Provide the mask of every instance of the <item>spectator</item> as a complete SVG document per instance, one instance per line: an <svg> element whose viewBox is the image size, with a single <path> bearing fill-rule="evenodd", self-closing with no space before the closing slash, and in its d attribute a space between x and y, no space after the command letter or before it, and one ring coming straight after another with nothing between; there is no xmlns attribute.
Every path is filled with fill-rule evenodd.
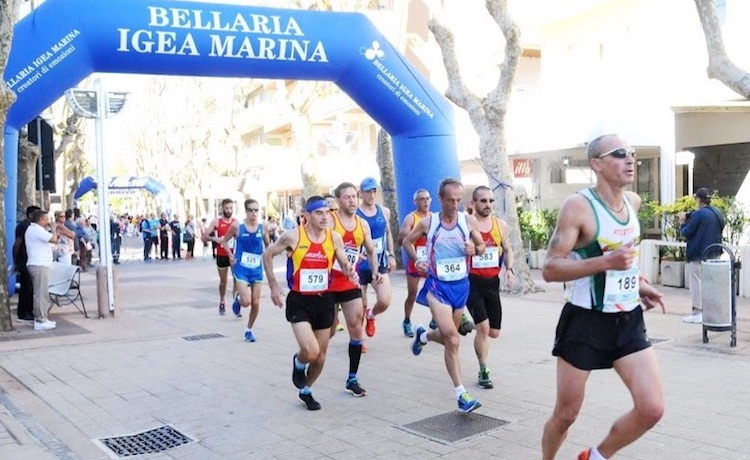
<svg viewBox="0 0 750 460"><path fill-rule="evenodd" d="M73 264L78 264L80 249L80 244L79 239L75 236L77 227L75 220L75 212L71 209L67 209L65 212L65 227L72 231L74 235L73 239L74 249L71 262Z"/></svg>
<svg viewBox="0 0 750 460"><path fill-rule="evenodd" d="M33 304L34 326L35 330L48 330L56 328L56 323L47 319L47 312L50 306L49 289L49 271L53 261L53 251L49 243L57 243L58 239L57 235L46 230L49 225L49 219L47 211L37 209L32 213L31 222L24 236L28 257L27 267L32 279L34 293L33 298Z"/></svg>
<svg viewBox="0 0 750 460"><path fill-rule="evenodd" d="M687 323L703 323L702 308L701 287L702 277L701 262L704 256L709 259L719 257L722 251L720 247L715 247L706 252L707 248L713 244L722 242L722 234L725 223L725 218L721 211L711 205L711 190L705 187L697 190L695 194L698 209L689 213L679 213L680 231L687 240L686 256L688 263L689 288L691 296L692 308L691 315L684 317L683 321Z"/></svg>
<svg viewBox="0 0 750 460"><path fill-rule="evenodd" d="M194 220L194 216L190 215L185 223L185 230L183 239L187 245L186 259L192 259L194 256L194 250L196 235L196 228Z"/></svg>
<svg viewBox="0 0 750 460"><path fill-rule="evenodd" d="M172 259L181 259L181 240L183 231L182 227L178 214L174 214L172 221L169 222L169 227L171 231L172 247Z"/></svg>
<svg viewBox="0 0 750 460"><path fill-rule="evenodd" d="M74 252L75 231L68 228L65 224L65 213L62 211L55 211L54 216L55 220L51 223L51 227L54 233L58 235L58 242L53 254L54 260L66 264L72 264L72 256Z"/></svg>
<svg viewBox="0 0 750 460"><path fill-rule="evenodd" d="M18 223L15 232L16 239L13 248L13 253L14 265L19 274L19 280L20 286L17 310L18 319L24 321L34 321L33 306L33 286L32 279L27 267L28 258L24 235L30 224L34 211L41 209L33 205L26 208L26 219Z"/></svg>

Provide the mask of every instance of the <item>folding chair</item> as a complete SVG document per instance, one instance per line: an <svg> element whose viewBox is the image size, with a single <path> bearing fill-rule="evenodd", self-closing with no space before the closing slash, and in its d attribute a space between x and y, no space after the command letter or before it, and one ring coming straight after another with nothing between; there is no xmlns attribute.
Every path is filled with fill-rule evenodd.
<svg viewBox="0 0 750 460"><path fill-rule="evenodd" d="M53 262L49 273L49 296L52 303L48 310L48 314L54 305L61 307L64 305L72 304L88 319L83 298L80 289L80 266ZM80 307L76 302L80 299Z"/></svg>

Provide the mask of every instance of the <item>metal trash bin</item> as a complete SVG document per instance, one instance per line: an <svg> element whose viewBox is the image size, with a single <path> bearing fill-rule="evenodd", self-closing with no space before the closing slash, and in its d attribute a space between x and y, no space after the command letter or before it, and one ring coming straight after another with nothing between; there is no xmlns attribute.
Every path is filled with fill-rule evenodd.
<svg viewBox="0 0 750 460"><path fill-rule="evenodd" d="M730 347L736 347L736 292L735 285L736 281L735 272L736 265L731 249L723 245L715 244L708 247L706 251L713 247L719 246L729 254L729 260L711 259L701 261L701 292L703 327L703 343L709 343L707 331L731 331Z"/></svg>

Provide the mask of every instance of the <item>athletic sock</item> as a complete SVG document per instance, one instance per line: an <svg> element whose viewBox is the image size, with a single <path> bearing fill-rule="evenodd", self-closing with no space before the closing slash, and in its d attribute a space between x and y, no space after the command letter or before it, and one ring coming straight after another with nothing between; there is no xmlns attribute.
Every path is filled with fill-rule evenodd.
<svg viewBox="0 0 750 460"><path fill-rule="evenodd" d="M311 389L307 386L306 386L301 389L300 390L300 394L304 394L307 395L311 394Z"/></svg>
<svg viewBox="0 0 750 460"><path fill-rule="evenodd" d="M465 393L466 391L463 385L460 385L456 387L455 386L456 396L457 399L461 397L461 395Z"/></svg>
<svg viewBox="0 0 750 460"><path fill-rule="evenodd" d="M362 341L358 340L351 340L348 349L349 359L350 357L349 373L350 377L356 376L360 362L362 353Z"/></svg>
<svg viewBox="0 0 750 460"><path fill-rule="evenodd" d="M420 335L419 340L422 344L427 344L428 340L427 335L427 331L425 331Z"/></svg>
<svg viewBox="0 0 750 460"><path fill-rule="evenodd" d="M300 370L305 369L306 365L306 364L300 362L298 358L298 357L295 356L294 360L295 368Z"/></svg>
<svg viewBox="0 0 750 460"><path fill-rule="evenodd" d="M589 460L607 460L606 458L601 455L596 447L592 447L590 451L590 453Z"/></svg>

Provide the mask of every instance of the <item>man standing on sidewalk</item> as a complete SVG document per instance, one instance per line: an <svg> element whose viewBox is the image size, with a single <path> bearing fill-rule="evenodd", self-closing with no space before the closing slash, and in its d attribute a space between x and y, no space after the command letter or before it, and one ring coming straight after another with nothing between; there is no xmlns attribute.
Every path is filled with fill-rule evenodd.
<svg viewBox="0 0 750 460"><path fill-rule="evenodd" d="M286 251L288 256L287 273L289 292L286 298L286 319L290 322L300 350L293 357L292 383L300 390L299 397L306 405L308 410L318 410L322 407L314 398L310 388L323 371L335 311L333 297L329 290L329 281L334 260L338 261L343 273L353 282L357 283L357 274L347 259L341 236L329 228L328 220L330 211L325 199L321 196L313 196L306 200L303 225L284 231L278 240L263 252L263 263L271 293L271 300L278 308L283 308L282 293L273 270L273 257Z"/></svg>
<svg viewBox="0 0 750 460"><path fill-rule="evenodd" d="M695 194L697 209L690 213L679 213L680 232L687 238L686 258L688 262L689 284L692 306L692 314L682 319L684 322L702 324L702 299L701 295L702 273L701 263L704 256L709 259L718 258L723 250L718 246L713 248L704 254L705 250L712 244L721 243L725 222L725 218L721 211L711 205L711 197L712 193L710 189L704 187L697 190Z"/></svg>
<svg viewBox="0 0 750 460"><path fill-rule="evenodd" d="M34 317L33 302L34 304L32 279L27 266L28 257L25 240L25 233L31 223L32 216L35 211L41 209L37 206L32 205L26 208L26 219L18 223L15 232L15 240L13 248L13 253L14 265L19 274L19 278L20 288L18 297L17 316L19 320L26 321L33 321Z"/></svg>
<svg viewBox="0 0 750 460"><path fill-rule="evenodd" d="M441 212L420 221L404 240L404 247L409 257L419 261L415 264L418 271L427 273L427 277L423 286L417 297L417 302L428 306L438 329L428 333L421 324L416 329L412 350L415 355L419 355L429 340L444 345L444 356L446 368L454 386L459 412L471 412L482 405L468 393L461 382L461 372L459 358L459 333L458 328L469 293L467 257L484 254L485 245L477 229L476 220L471 216L459 211L464 189L460 181L449 178L440 183L438 196L441 203ZM427 260L418 260L415 243L421 236L427 234Z"/></svg>
<svg viewBox="0 0 750 460"><path fill-rule="evenodd" d="M487 365L489 356L489 338L499 338L502 321L502 308L499 295L501 266L506 267L506 284L509 288L514 285L513 252L508 238L509 232L507 224L492 214L495 200L491 188L479 185L472 193L472 203L477 226L486 247L484 254L473 256L470 262L469 280L470 284L470 291L467 303L467 307L474 320L476 332L474 343L475 350L479 363L478 385L482 388L491 389L493 385Z"/></svg>
<svg viewBox="0 0 750 460"><path fill-rule="evenodd" d="M569 196L562 205L550 243L542 274L546 282L565 282L565 304L560 315L552 354L557 357L557 397L554 410L544 427L542 442L542 460L554 459L583 404L587 380L592 370L614 368L629 391L633 402L633 408L617 419L602 442L580 453L577 460L605 460L640 437L662 418L664 403L661 378L657 357L646 334L642 311L659 306L664 310L661 294L641 277L638 262L638 252L641 236L637 213L641 203L640 196L626 189L632 185L635 175L635 150L616 134L599 136L588 144L589 164L596 176L596 185Z"/></svg>

